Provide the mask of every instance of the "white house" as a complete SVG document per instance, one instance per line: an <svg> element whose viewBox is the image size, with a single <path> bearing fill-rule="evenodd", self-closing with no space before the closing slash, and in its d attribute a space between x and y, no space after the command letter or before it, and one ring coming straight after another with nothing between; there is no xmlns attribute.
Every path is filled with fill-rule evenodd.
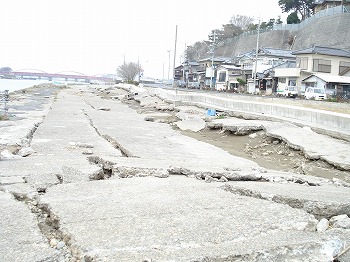
<svg viewBox="0 0 350 262"><path fill-rule="evenodd" d="M300 76L297 82L297 86L301 86L301 93L305 92L305 83L303 86L302 82L308 77L314 74L321 74L333 76L343 76L349 74L350 66L350 52L341 49L335 48L316 46L312 46L312 47L305 49L293 52L296 57L297 64L296 67L300 69Z"/></svg>
<svg viewBox="0 0 350 262"><path fill-rule="evenodd" d="M229 91L238 90L239 84L237 78L242 78L241 68L233 65L220 65L217 69L217 73L216 80L217 78L216 85L216 89L220 91Z"/></svg>
<svg viewBox="0 0 350 262"><path fill-rule="evenodd" d="M303 88L305 89L309 87L316 87L325 89L326 93L329 95L334 95L345 92L350 92L350 77L344 76L333 75L322 73L315 73L303 79L302 82Z"/></svg>

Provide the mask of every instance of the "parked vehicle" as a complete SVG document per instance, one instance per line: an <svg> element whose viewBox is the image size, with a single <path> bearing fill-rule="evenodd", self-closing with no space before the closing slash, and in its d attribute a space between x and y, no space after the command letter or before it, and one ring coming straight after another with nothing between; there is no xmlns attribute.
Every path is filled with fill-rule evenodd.
<svg viewBox="0 0 350 262"><path fill-rule="evenodd" d="M200 87L200 83L198 82L189 82L188 85L189 88L195 89L199 89Z"/></svg>
<svg viewBox="0 0 350 262"><path fill-rule="evenodd" d="M327 96L324 89L322 88L320 88L308 87L305 92L304 97L305 95L305 99L323 100L327 98Z"/></svg>
<svg viewBox="0 0 350 262"><path fill-rule="evenodd" d="M298 88L295 86L286 86L283 94L286 97L290 97L294 98L298 96Z"/></svg>
<svg viewBox="0 0 350 262"><path fill-rule="evenodd" d="M176 86L179 87L186 87L186 82L182 80L177 80L176 82Z"/></svg>

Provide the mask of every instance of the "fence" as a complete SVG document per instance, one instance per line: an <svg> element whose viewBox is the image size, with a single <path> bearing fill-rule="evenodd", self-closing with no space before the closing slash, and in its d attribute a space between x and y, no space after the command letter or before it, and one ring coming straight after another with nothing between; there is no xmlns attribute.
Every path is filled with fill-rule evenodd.
<svg viewBox="0 0 350 262"><path fill-rule="evenodd" d="M319 18L333 15L338 14L345 13L349 12L345 6L336 6L338 7L329 8L318 12L312 16L306 19L298 24L288 24L284 25L280 24L278 25L274 25L272 30L287 30L294 31L299 30L310 24L314 22Z"/></svg>
<svg viewBox="0 0 350 262"><path fill-rule="evenodd" d="M4 104L3 105L2 109L0 106L0 114L2 110L3 111L3 115L7 116L7 109L8 111L7 104L8 100L9 102L9 90L4 90L6 91L0 92L0 104Z"/></svg>

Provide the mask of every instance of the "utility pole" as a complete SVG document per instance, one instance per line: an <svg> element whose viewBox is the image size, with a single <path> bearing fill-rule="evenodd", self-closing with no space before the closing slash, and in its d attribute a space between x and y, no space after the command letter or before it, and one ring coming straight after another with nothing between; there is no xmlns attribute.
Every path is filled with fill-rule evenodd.
<svg viewBox="0 0 350 262"><path fill-rule="evenodd" d="M258 30L257 39L256 46L255 61L254 77L254 87L256 91L256 84L257 72L257 68L258 52L259 44L260 28L260 19L259 17Z"/></svg>
<svg viewBox="0 0 350 262"><path fill-rule="evenodd" d="M176 56L177 40L177 31L178 25L176 25L175 36L175 42L174 53L173 68L173 78L172 85L173 89L175 85L175 80L174 82L175 76L175 70ZM177 94L177 89L176 92Z"/></svg>
<svg viewBox="0 0 350 262"><path fill-rule="evenodd" d="M167 50L168 54L168 61L169 59L168 64L168 82L170 79L170 54L171 50Z"/></svg>
<svg viewBox="0 0 350 262"><path fill-rule="evenodd" d="M215 47L216 35L216 31L214 31L213 35L212 50L212 59L211 66L212 64L211 76L210 85L210 89L212 89L213 84L214 68L214 57Z"/></svg>
<svg viewBox="0 0 350 262"><path fill-rule="evenodd" d="M139 61L139 56L138 58L138 82L140 83L141 76L140 75L141 73Z"/></svg>

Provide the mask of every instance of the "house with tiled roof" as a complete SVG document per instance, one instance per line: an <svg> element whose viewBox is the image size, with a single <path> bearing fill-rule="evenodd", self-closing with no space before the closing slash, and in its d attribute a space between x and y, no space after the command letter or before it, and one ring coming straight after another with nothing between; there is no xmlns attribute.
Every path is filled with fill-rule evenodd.
<svg viewBox="0 0 350 262"><path fill-rule="evenodd" d="M345 8L349 11L350 11L350 0L315 0L313 3L312 7L315 14L323 10L325 10L339 6L343 6Z"/></svg>
<svg viewBox="0 0 350 262"><path fill-rule="evenodd" d="M313 83L309 82L305 82L304 79L308 79L309 76L320 73L332 76L345 76L349 74L350 66L350 52L348 51L337 48L317 46L313 46L302 50L294 51L293 53L296 57L296 66L299 71L300 69L300 76L297 84L300 88L301 93L305 92L305 88L310 86L317 85L317 82ZM332 82L327 84L323 86L329 94L334 93L345 91L350 88L348 84Z"/></svg>
<svg viewBox="0 0 350 262"><path fill-rule="evenodd" d="M274 79L268 74L263 73L268 70L282 64L295 61L296 57L293 55L291 50L287 50L272 48L260 47L257 54L255 50L242 54L237 57L237 65L241 66L242 73L242 77L248 84L248 92L251 93L259 92L267 94L271 94L276 86L276 83L274 83ZM256 83L254 84L254 79L255 65L256 67ZM256 91L256 85L259 88ZM257 62L256 59L256 54L257 56Z"/></svg>

